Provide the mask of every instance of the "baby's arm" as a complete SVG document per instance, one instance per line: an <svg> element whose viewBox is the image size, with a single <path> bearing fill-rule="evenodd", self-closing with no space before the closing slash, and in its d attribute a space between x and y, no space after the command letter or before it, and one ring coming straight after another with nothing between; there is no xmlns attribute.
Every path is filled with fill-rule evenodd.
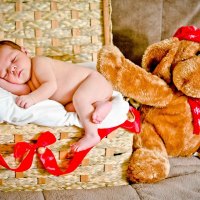
<svg viewBox="0 0 200 200"><path fill-rule="evenodd" d="M31 79L36 79L39 83L39 87L36 87L37 89L27 95L23 95L18 98L17 98L16 102L18 106L25 108L27 108L34 104L35 104L43 100L45 100L51 97L55 92L57 88L57 85L56 78L53 71L52 65L54 64L52 59L45 57L37 57L32 59L32 75Z"/></svg>
<svg viewBox="0 0 200 200"><path fill-rule="evenodd" d="M4 89L9 92L10 92L16 95L26 95L30 93L31 92L30 87L26 84L17 84L11 83L1 78L0 79L0 87Z"/></svg>

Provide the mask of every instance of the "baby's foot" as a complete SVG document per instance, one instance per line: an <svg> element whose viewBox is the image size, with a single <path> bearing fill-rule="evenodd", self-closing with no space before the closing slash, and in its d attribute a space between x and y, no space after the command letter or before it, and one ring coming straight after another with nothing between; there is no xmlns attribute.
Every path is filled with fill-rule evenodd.
<svg viewBox="0 0 200 200"><path fill-rule="evenodd" d="M94 111L92 115L92 122L98 124L102 122L108 114L110 111L112 107L112 103L108 101L109 102L102 102L96 103L96 105L94 106L96 106Z"/></svg>
<svg viewBox="0 0 200 200"><path fill-rule="evenodd" d="M84 150L85 150L94 146L98 143L100 142L100 138L99 135L86 135L82 138L76 143L71 146L71 150L74 152L78 152Z"/></svg>

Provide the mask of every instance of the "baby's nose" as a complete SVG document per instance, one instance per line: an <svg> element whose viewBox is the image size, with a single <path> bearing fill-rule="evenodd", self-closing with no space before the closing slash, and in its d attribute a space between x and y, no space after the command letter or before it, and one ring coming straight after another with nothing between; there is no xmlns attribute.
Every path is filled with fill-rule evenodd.
<svg viewBox="0 0 200 200"><path fill-rule="evenodd" d="M16 70L16 66L15 65L11 65L9 69L10 74L11 73L14 73Z"/></svg>

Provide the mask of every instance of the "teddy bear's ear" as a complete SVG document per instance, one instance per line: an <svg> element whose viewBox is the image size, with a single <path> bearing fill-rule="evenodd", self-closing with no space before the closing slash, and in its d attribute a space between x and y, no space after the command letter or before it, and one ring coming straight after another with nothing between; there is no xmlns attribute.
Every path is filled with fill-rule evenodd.
<svg viewBox="0 0 200 200"><path fill-rule="evenodd" d="M181 40L179 43L178 50L175 57L173 62L173 66L174 66L178 63L185 60L189 59L194 56L198 55L200 52L200 43L192 41L185 40Z"/></svg>
<svg viewBox="0 0 200 200"><path fill-rule="evenodd" d="M179 40L176 38L170 38L151 45L147 48L143 56L142 61L142 67L148 71L151 72L156 75L163 79L168 83L171 82L171 71L170 69L175 56L178 49L179 44L178 46Z"/></svg>
<svg viewBox="0 0 200 200"><path fill-rule="evenodd" d="M175 67L173 71L173 81L178 90L182 91L185 95L196 98L200 98L200 56L194 56L194 57L178 63Z"/></svg>

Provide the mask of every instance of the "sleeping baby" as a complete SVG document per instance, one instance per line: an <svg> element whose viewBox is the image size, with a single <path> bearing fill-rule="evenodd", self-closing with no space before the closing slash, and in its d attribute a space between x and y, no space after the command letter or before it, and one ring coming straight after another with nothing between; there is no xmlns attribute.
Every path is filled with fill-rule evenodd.
<svg viewBox="0 0 200 200"><path fill-rule="evenodd" d="M113 91L111 84L99 73L92 69L69 63L51 59L47 57L37 56L32 58L28 56L26 49L8 40L0 41L0 86L4 89L18 96L16 99L16 104L23 108L27 108L41 101L48 99L54 100L64 105L67 111L72 112L76 111L85 131L85 135L76 143L72 145L72 151L81 151L96 145L100 140L97 130L97 124L102 122L111 110L112 106L111 99Z"/></svg>

